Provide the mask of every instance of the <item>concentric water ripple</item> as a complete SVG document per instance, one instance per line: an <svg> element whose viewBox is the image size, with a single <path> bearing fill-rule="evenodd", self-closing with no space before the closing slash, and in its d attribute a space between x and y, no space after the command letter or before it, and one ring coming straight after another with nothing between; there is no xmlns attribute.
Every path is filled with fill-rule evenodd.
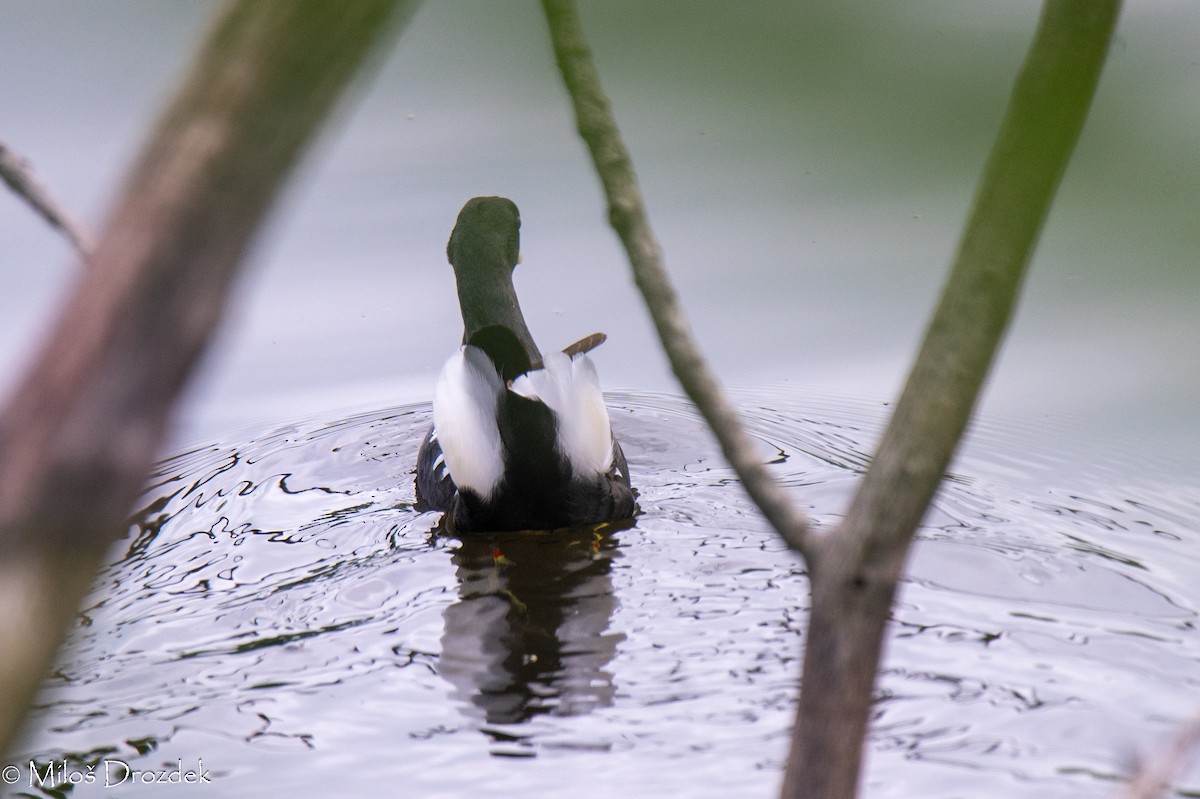
<svg viewBox="0 0 1200 799"><path fill-rule="evenodd" d="M776 793L791 719L807 596L802 567L756 515L689 405L673 396L619 393L610 397L613 423L629 457L643 512L633 526L567 535L523 534L459 541L436 534L437 516L413 511L412 463L430 417L426 405L299 423L239 443L199 448L161 463L128 535L107 567L29 726L26 761L84 764L115 757L146 769L202 759L215 780L210 795L452 797L474 795L574 796L770 796ZM1107 791L1135 755L1200 708L1200 637L1196 633L1199 497L1190 489L1148 489L1144 470L1136 490L1104 479L1065 489L1054 484L1052 466L1012 442L1007 431L984 425L942 493L915 550L897 608L876 712L867 793L871 796L1076 796ZM887 409L872 404L770 391L740 396L765 459L818 521L835 522L864 468ZM96 785L65 787L71 796L112 795ZM163 786L131 786L122 795L150 794ZM28 796L63 795L21 785Z"/></svg>

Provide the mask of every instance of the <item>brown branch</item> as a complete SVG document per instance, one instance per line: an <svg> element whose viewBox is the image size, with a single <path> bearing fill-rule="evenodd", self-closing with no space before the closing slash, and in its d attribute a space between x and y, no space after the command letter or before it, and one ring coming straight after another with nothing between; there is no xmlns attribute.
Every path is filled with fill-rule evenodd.
<svg viewBox="0 0 1200 799"><path fill-rule="evenodd" d="M1060 179L1080 133L1100 75L1119 10L1119 0L1047 0L1035 38L1015 85L1008 110L981 181L953 268L906 385L875 456L842 524L813 540L810 567L812 601L797 722L784 785L784 797L848 798L855 795L864 736L889 608L913 536L954 453L1011 316L1021 282Z"/></svg>
<svg viewBox="0 0 1200 799"><path fill-rule="evenodd" d="M809 529L808 521L779 483L770 474L690 333L690 326L663 262L646 214L631 161L598 78L573 0L542 0L557 63L573 103L578 131L585 141L605 191L610 222L626 250L637 285L645 301L675 376L714 432L725 457L764 516L791 547L803 550Z"/></svg>
<svg viewBox="0 0 1200 799"><path fill-rule="evenodd" d="M93 250L93 239L83 224L79 221L56 199L36 174L27 159L21 157L0 141L0 177L16 195L20 197L52 226L64 234L81 257L86 261Z"/></svg>
<svg viewBox="0 0 1200 799"><path fill-rule="evenodd" d="M216 324L243 253L308 142L388 24L416 5L395 0L358 0L353 3L296 3L291 0L243 0L227 5L172 104L160 120L118 200L88 269L83 273L40 356L0 416L0 752L7 751L24 712L110 542L125 531L125 519L160 444L172 405Z"/></svg>

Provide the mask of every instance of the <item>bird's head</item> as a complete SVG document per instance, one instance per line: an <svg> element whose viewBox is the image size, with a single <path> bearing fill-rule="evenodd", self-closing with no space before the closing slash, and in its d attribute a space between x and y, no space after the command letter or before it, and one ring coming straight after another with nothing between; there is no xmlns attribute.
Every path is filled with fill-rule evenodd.
<svg viewBox="0 0 1200 799"><path fill-rule="evenodd" d="M463 343L478 346L488 354L507 381L541 363L542 358L529 332L518 302L512 280L512 273L519 259L520 241L520 216L517 207L511 200L501 197L477 197L468 201L461 210L447 246L447 256L455 272L464 327Z"/></svg>

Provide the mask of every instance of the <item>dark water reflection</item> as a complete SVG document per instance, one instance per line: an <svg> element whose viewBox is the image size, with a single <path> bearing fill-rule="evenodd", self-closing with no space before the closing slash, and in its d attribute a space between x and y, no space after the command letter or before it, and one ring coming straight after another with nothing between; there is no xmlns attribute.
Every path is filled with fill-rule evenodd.
<svg viewBox="0 0 1200 799"><path fill-rule="evenodd" d="M510 728L538 714L578 715L611 705L615 688L613 675L608 668L624 635L609 630L617 603L611 577L611 561L620 554L616 535L602 531L583 530L548 533L513 533L462 538L452 555L460 599L446 608L438 672L455 686L455 697L478 710L486 724L484 730L503 746L493 748L497 754L524 754L507 744L521 744L527 736Z"/></svg>
<svg viewBox="0 0 1200 799"><path fill-rule="evenodd" d="M641 514L630 528L560 535L519 534L459 540L437 534L437 516L413 510L412 464L430 409L416 406L304 422L191 451L163 463L46 688L17 762L95 764L112 757L149 770L202 759L214 777L213 796L365 796L560 795L568 784L572 796L770 796L776 792L792 716L807 600L803 566L760 521L689 406L673 396L612 394L609 407L640 491ZM1141 747L1155 744L1200 707L1200 541L1200 495L1155 464L1101 463L1063 487L1052 430L1019 431L983 423L938 497L912 556L896 607L875 712L866 788L870 797L1073 797L1107 792ZM887 408L788 390L763 390L741 398L764 459L819 522L833 523L860 478ZM20 785L27 796L111 796L96 785L53 790ZM161 786L122 786L121 795L163 795Z"/></svg>

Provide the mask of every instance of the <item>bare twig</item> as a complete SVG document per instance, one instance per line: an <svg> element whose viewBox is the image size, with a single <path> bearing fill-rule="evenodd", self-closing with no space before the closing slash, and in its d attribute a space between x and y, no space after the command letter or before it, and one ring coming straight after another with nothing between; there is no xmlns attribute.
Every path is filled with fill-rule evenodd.
<svg viewBox="0 0 1200 799"><path fill-rule="evenodd" d="M808 521L779 483L770 474L694 340L685 313L667 273L646 214L631 161L598 78L573 0L543 0L557 63L572 100L579 132L587 145L606 195L610 221L627 252L635 279L648 308L675 375L716 436L726 458L757 506L790 547L803 550L809 529Z"/></svg>
<svg viewBox="0 0 1200 799"><path fill-rule="evenodd" d="M246 248L308 142L389 22L416 5L398 0L359 0L353 3L295 3L290 0L240 0L227 5L175 99L161 120L130 176L93 256L40 356L0 416L0 753L5 751L109 543L125 530L125 519L160 444L172 405L220 316L225 297Z"/></svg>
<svg viewBox="0 0 1200 799"><path fill-rule="evenodd" d="M1171 785L1191 762L1195 760L1197 751L1200 747L1200 718L1195 718L1185 725L1173 736L1165 750L1139 764L1130 781L1118 795L1119 799L1158 799L1166 794Z"/></svg>
<svg viewBox="0 0 1200 799"><path fill-rule="evenodd" d="M28 160L18 155L4 143L0 141L0 177L14 193L24 200L53 227L61 231L85 262L93 250L93 240L85 225L77 219L56 199L34 171Z"/></svg>
<svg viewBox="0 0 1200 799"><path fill-rule="evenodd" d="M646 220L630 161L595 73L572 0L543 0L559 66L574 103L578 128L588 146L608 198L610 218L623 243L675 374L710 424L751 497L786 540L806 556L813 594L798 716L783 787L783 796L848 799L856 794L868 713L888 614L909 545L960 439L1011 313L1022 276L1091 101L1116 20L1120 0L1047 0L1036 39L1014 90L1009 111L980 186L957 260L906 387L873 463L843 523L830 531L812 531L754 454L736 417L696 348Z"/></svg>

